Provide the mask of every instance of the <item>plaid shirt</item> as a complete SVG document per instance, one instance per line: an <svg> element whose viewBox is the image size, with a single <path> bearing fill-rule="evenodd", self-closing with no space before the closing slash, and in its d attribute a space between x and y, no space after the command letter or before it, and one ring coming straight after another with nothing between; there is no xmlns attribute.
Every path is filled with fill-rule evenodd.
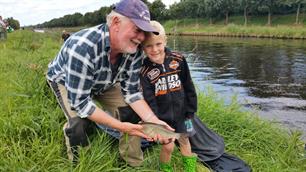
<svg viewBox="0 0 306 172"><path fill-rule="evenodd" d="M47 79L53 82L62 84L66 87L68 94L68 100L72 108L77 111L77 113L81 118L85 118L93 113L96 107L96 106L91 97L94 95L99 95L112 86L117 82L120 82L121 90L125 100L128 104L132 103L143 98L142 94L139 89L139 74L142 63L143 56L143 52L139 50L134 54L122 54L120 58L122 58L119 65L117 74L112 78L112 73L110 59L110 44L108 26L103 24L91 28L82 30L74 34L65 42L57 56L49 65L48 68Z"/></svg>

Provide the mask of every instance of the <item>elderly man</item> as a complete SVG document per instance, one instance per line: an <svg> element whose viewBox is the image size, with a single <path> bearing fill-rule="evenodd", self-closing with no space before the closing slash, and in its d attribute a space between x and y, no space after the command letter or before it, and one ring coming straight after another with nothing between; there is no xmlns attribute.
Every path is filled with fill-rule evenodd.
<svg viewBox="0 0 306 172"><path fill-rule="evenodd" d="M64 132L69 160L76 161L79 146L85 146L89 145L87 137L93 122L105 125L118 130L122 133L126 133L130 135L127 140L121 133L121 138L119 142L119 151L122 158L132 166L139 166L143 160L143 155L140 147L139 136L151 140L164 140L158 136L149 139L142 131L142 126L123 121L131 120L129 116L129 106L134 110L143 121L157 123L167 125L166 123L158 119L143 99L142 94L139 89L139 73L142 63L143 53L138 47L145 38L145 32L155 32L154 28L150 25L150 14L147 6L141 0L123 0L118 3L107 17L107 24L103 24L90 28L82 30L70 36L65 42L57 56L48 66L47 80L57 99L68 121L64 126ZM98 107L93 99L97 101L103 108ZM168 129L173 130L169 125Z"/></svg>

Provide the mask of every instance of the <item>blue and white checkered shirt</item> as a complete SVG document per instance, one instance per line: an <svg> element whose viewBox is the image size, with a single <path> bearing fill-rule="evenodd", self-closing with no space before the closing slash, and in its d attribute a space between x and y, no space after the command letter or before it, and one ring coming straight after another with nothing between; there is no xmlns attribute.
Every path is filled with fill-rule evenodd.
<svg viewBox="0 0 306 172"><path fill-rule="evenodd" d="M76 110L78 115L82 118L84 118L92 114L95 110L96 106L91 97L93 95L98 95L109 88L117 82L120 82L121 90L125 100L128 104L132 103L143 98L142 94L139 89L139 74L142 63L143 55L144 57L143 51L139 50L134 54L122 54L120 63L118 68L118 72L116 76L112 78L112 73L110 59L110 49L109 30L107 26L103 24L91 28L82 30L74 34L65 42L57 56L49 65L48 68L47 79L53 82L62 84L66 87L68 94L68 100L72 108Z"/></svg>

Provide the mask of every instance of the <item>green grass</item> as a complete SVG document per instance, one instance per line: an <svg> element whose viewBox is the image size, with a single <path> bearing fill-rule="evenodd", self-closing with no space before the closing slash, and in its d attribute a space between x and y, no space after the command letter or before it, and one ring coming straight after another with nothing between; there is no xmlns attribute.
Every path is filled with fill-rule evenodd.
<svg viewBox="0 0 306 172"><path fill-rule="evenodd" d="M221 99L216 94L211 91L208 95L201 94L199 104L199 113L204 121L209 124L210 127L215 129L220 134L224 137L227 150L239 156L250 164L254 171L268 171L272 172L297 171L306 171L305 156L303 160L302 153L303 144L299 139L301 133L295 132L289 134L284 130L280 129L278 126L267 121L260 119L250 112L241 111L234 97L230 106L225 106Z"/></svg>
<svg viewBox="0 0 306 172"><path fill-rule="evenodd" d="M91 149L81 149L80 162L75 168L66 158L62 129L65 118L49 88L47 87L44 74L47 68L49 61L53 59L61 46L60 33L47 32L47 34L35 33L28 31L17 31L8 35L8 40L0 43L0 94L1 98L0 109L1 114L0 119L0 171L100 171L157 171L158 167L159 147L146 151L144 165L136 169L120 164L117 143L101 132L97 132L91 139ZM251 165L254 171L268 172L295 171L300 172L306 170L306 163L298 133L289 134L268 122L263 121L246 112L242 112L234 99L232 105L226 106L212 90L207 94L200 94L199 99L199 115L208 125L224 137L227 151L237 155ZM183 171L179 153L176 148L172 162L176 171Z"/></svg>

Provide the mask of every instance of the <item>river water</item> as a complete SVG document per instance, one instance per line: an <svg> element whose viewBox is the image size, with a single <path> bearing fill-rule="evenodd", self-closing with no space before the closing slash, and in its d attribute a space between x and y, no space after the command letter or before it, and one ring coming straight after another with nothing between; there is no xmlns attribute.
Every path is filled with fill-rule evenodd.
<svg viewBox="0 0 306 172"><path fill-rule="evenodd" d="M214 37L170 36L168 39L168 46L173 49L184 53L190 66L191 74L197 86L204 92L209 85L221 97L225 99L225 102L229 102L233 96L237 96L239 103L244 107L250 110L255 110L262 118L270 120L284 126L290 130L298 130L302 131L302 139L306 141L306 40L300 40L261 39L251 38L234 38Z"/></svg>

